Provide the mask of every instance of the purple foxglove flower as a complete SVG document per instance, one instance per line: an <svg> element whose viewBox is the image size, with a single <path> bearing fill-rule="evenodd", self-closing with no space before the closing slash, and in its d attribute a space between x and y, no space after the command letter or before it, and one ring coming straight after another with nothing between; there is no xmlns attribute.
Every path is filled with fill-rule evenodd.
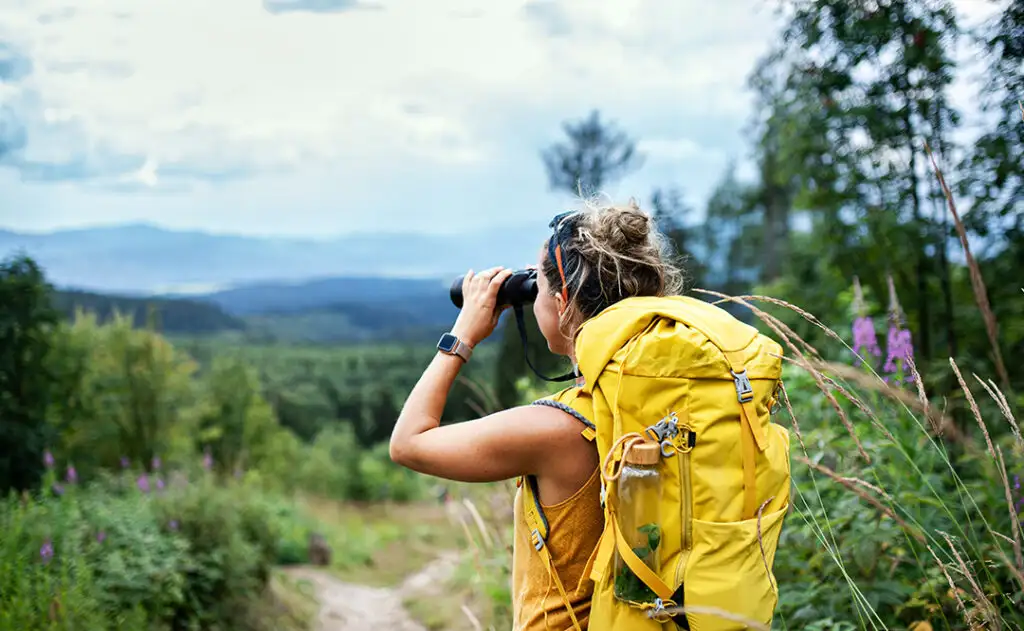
<svg viewBox="0 0 1024 631"><path fill-rule="evenodd" d="M859 278L854 276L854 295L853 304L854 320L852 329L854 342L853 351L858 357L855 361L856 365L860 365L863 356L869 354L879 358L881 354L873 322L868 312Z"/></svg>
<svg viewBox="0 0 1024 631"><path fill-rule="evenodd" d="M138 488L144 493L148 493L150 491L150 487L148 478L144 473L138 477L137 484Z"/></svg>
<svg viewBox="0 0 1024 631"><path fill-rule="evenodd" d="M51 541L48 538L44 543L40 549L40 556L43 562L46 563L52 559L54 555L54 549Z"/></svg>
<svg viewBox="0 0 1024 631"><path fill-rule="evenodd" d="M72 466L68 465L66 476L66 481L70 484L76 484L78 479L76 469Z"/></svg>
<svg viewBox="0 0 1024 631"><path fill-rule="evenodd" d="M883 370L890 375L902 371L909 371L909 366L913 359L913 345L910 331L903 328L904 316L898 300L892 276L887 278L889 290L889 328L887 338L887 355ZM911 382L915 379L911 373L905 375L905 381Z"/></svg>
<svg viewBox="0 0 1024 631"><path fill-rule="evenodd" d="M63 495L64 491L63 486L55 482L51 487L54 494L58 496Z"/></svg>
<svg viewBox="0 0 1024 631"><path fill-rule="evenodd" d="M173 531L177 531L179 527L179 524L177 520L171 520L169 523L169 529Z"/></svg>
<svg viewBox="0 0 1024 631"><path fill-rule="evenodd" d="M120 459L120 463L122 468L127 470L130 466L130 461L126 456L122 456Z"/></svg>
<svg viewBox="0 0 1024 631"><path fill-rule="evenodd" d="M868 316L862 316L855 320L853 325L854 353L862 357L866 354L874 355L876 357L880 357L881 353L872 319ZM856 361L860 364L860 358Z"/></svg>
<svg viewBox="0 0 1024 631"><path fill-rule="evenodd" d="M204 454L203 461L203 468L207 470L212 468L213 461L212 456L208 448L207 448Z"/></svg>
<svg viewBox="0 0 1024 631"><path fill-rule="evenodd" d="M158 477L157 479L156 477L156 486L158 490L158 491L162 491L165 487L165 484L162 478Z"/></svg>
<svg viewBox="0 0 1024 631"><path fill-rule="evenodd" d="M105 540L107 535L106 535L105 531L100 530L97 534L96 538L97 542L102 544Z"/></svg>
<svg viewBox="0 0 1024 631"><path fill-rule="evenodd" d="M890 374L909 370L909 361L913 356L913 349L910 331L890 327L887 338L887 357L884 367L884 371ZM913 373L905 376L907 381L913 381Z"/></svg>
<svg viewBox="0 0 1024 631"><path fill-rule="evenodd" d="M54 458L52 454L49 450L45 450L43 456L43 462L47 469L53 469L55 462Z"/></svg>
<svg viewBox="0 0 1024 631"><path fill-rule="evenodd" d="M155 471L159 471L161 467L161 461L160 457L156 456L152 459L152 469Z"/></svg>

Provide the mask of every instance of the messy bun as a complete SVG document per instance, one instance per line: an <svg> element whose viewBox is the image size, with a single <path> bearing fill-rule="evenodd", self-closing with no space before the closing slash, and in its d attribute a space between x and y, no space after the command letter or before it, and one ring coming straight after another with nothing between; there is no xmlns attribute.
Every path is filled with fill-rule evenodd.
<svg viewBox="0 0 1024 631"><path fill-rule="evenodd" d="M561 219L558 243L561 247L568 307L562 317L562 326L570 325L573 338L582 323L613 304L627 297L676 295L682 292L682 272L672 261L667 241L651 215L639 207L634 199L625 205L602 205L586 200L583 209ZM562 293L562 277L552 256L546 256L541 269L553 294Z"/></svg>

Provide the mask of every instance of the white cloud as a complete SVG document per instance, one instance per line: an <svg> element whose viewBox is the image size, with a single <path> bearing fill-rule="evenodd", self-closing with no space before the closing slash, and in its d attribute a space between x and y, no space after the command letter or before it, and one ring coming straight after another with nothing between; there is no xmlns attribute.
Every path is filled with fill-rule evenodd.
<svg viewBox="0 0 1024 631"><path fill-rule="evenodd" d="M704 8L703 3L636 0L539 2L447 0L394 0L381 4L382 10L329 13L269 12L259 0L162 0L139 4L136 0L110 0L71 4L64 0L8 1L0 17L5 34L28 52L35 70L21 83L23 112L30 125L29 162L79 165L89 176L124 175L138 171L148 159L176 169L181 178L297 169L309 164L404 161L465 166L495 160L502 150L501 116L516 109L576 112L584 100L622 110L689 100L695 109L742 111L746 104L739 92L746 69L765 38L760 21L736 7ZM545 13L529 10L543 3L570 28L566 37L549 38L538 27ZM714 41L700 34L706 30L717 34ZM742 53L723 57L725 51L738 48ZM312 5L342 5L320 0Z"/></svg>
<svg viewBox="0 0 1024 631"><path fill-rule="evenodd" d="M430 0L363 0L361 9L345 10L346 0L0 0L0 37L31 61L32 71L0 87L0 131L13 127L5 103L26 127L27 146L17 159L21 174L44 184L15 184L1 173L6 193L33 208L15 218L0 202L0 222L41 228L86 221L154 220L171 225L269 233L448 226L454 216L469 214L477 225L543 216L559 201L546 192L538 149L559 137L559 122L597 108L640 141L648 159L642 172L609 191L614 195L643 197L655 185L681 184L699 202L717 178L727 157L742 159L739 130L752 104L744 80L776 34L769 4L761 0ZM959 0L977 16L983 1Z"/></svg>

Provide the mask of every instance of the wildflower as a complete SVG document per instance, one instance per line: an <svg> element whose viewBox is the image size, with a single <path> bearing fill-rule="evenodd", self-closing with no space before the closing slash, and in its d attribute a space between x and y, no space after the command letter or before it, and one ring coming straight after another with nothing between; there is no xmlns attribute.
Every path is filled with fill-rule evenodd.
<svg viewBox="0 0 1024 631"><path fill-rule="evenodd" d="M54 483L51 488L52 492L56 495L59 496L63 495L64 491L63 486L58 483Z"/></svg>
<svg viewBox="0 0 1024 631"><path fill-rule="evenodd" d="M43 462L47 469L53 469L55 462L54 458L52 454L49 450L45 450L43 456Z"/></svg>
<svg viewBox="0 0 1024 631"><path fill-rule="evenodd" d="M70 484L76 484L78 479L76 469L70 464L67 469L66 477L66 481Z"/></svg>
<svg viewBox="0 0 1024 631"><path fill-rule="evenodd" d="M165 484L162 478L158 477L156 479L156 486L158 490L158 491L162 491L165 487Z"/></svg>
<svg viewBox="0 0 1024 631"><path fill-rule="evenodd" d="M106 532L102 530L97 533L96 538L97 542L101 544L105 541L106 537Z"/></svg>
<svg viewBox="0 0 1024 631"><path fill-rule="evenodd" d="M890 375L901 373L907 369L907 365L913 360L913 347L910 331L903 328L903 315L891 276L888 279L890 297L889 314L889 328L887 338L887 355L883 370ZM904 380L911 383L914 379L913 373L905 375Z"/></svg>
<svg viewBox="0 0 1024 631"><path fill-rule="evenodd" d="M1015 511L1020 517L1024 510L1024 493L1021 492L1021 481L1019 475L1015 475L1014 478L1013 494L1017 499L1015 506ZM1024 521L1024 516L1022 516L1022 521Z"/></svg>
<svg viewBox="0 0 1024 631"><path fill-rule="evenodd" d="M868 314L866 305L864 301L862 289L858 278L854 276L854 301L853 306L855 317L853 325L854 352L858 357L856 361L857 366L862 362L860 358L865 352L880 358L881 354L872 318Z"/></svg>
<svg viewBox="0 0 1024 631"><path fill-rule="evenodd" d="M171 531L177 531L179 526L179 524L177 520L171 520L169 523L169 527Z"/></svg>
<svg viewBox="0 0 1024 631"><path fill-rule="evenodd" d="M208 448L206 448L203 459L203 463L202 465L204 469L209 470L211 469L213 462L212 456Z"/></svg>
<svg viewBox="0 0 1024 631"><path fill-rule="evenodd" d="M150 489L148 477L144 474L141 474L137 480L137 485L140 491L144 493L149 493Z"/></svg>
<svg viewBox="0 0 1024 631"><path fill-rule="evenodd" d="M160 457L156 456L154 456L152 460L152 469L155 471L159 471L161 467L161 461Z"/></svg>
<svg viewBox="0 0 1024 631"><path fill-rule="evenodd" d="M120 459L120 463L122 468L127 470L130 466L130 461L126 456L122 456Z"/></svg>
<svg viewBox="0 0 1024 631"><path fill-rule="evenodd" d="M54 554L54 549L52 543L50 539L46 539L44 543L40 549L40 557L43 563L47 563L53 558Z"/></svg>

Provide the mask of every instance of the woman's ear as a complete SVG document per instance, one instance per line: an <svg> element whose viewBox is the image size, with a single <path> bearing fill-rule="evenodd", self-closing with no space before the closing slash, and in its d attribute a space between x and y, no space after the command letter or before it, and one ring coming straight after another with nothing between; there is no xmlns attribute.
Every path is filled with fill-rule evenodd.
<svg viewBox="0 0 1024 631"><path fill-rule="evenodd" d="M560 293L554 295L557 311L559 318L563 316L567 308L567 304L565 300Z"/></svg>

